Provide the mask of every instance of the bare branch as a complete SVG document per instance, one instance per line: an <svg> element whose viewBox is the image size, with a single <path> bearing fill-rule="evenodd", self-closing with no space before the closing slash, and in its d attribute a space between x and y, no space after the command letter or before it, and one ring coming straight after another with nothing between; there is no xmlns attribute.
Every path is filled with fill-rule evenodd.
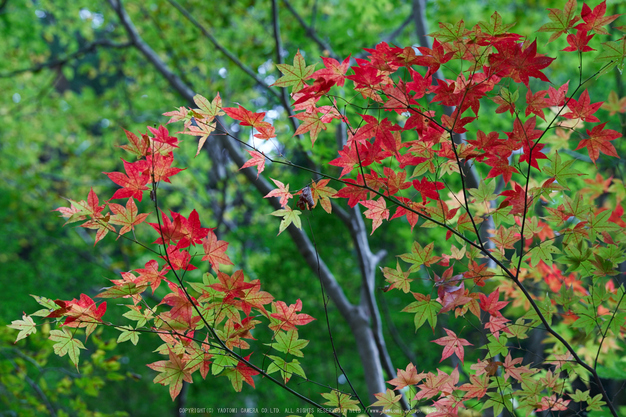
<svg viewBox="0 0 626 417"><path fill-rule="evenodd" d="M306 24L302 18L289 2L288 0L283 0L283 3L296 19L305 31L306 35L312 39L323 50L327 51L329 56L333 58L338 60L340 58L333 51L331 46L320 38L317 34L314 28Z"/></svg>
<svg viewBox="0 0 626 417"><path fill-rule="evenodd" d="M280 94L261 79L257 75L253 70L244 64L233 54L221 44L217 40L206 28L202 25L184 8L180 4L174 0L167 0L173 6L190 22L203 33L203 34L214 46L218 50L230 60L238 67L278 99L280 99ZM117 0L109 0L113 2Z"/></svg>

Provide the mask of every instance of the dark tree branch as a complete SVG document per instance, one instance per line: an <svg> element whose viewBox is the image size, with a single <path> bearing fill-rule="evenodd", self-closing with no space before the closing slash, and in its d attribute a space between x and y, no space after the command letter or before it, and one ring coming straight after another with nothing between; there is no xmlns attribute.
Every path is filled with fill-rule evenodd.
<svg viewBox="0 0 626 417"><path fill-rule="evenodd" d="M293 7L288 0L282 0L283 3L291 13L296 19L304 30L307 36L313 40L323 51L327 51L329 56L335 59L339 60L339 57L333 51L331 46L320 38L317 34L314 28L306 24L303 19Z"/></svg>
<svg viewBox="0 0 626 417"><path fill-rule="evenodd" d="M276 90L271 88L261 79L258 76L253 70L244 64L233 54L221 44L217 40L206 28L202 25L184 8L180 4L174 0L167 0L173 6L191 23L202 32L202 33L214 46L218 50L249 76L255 80L260 85L277 98L280 99L280 95ZM118 1L116 0L108 0L111 1Z"/></svg>

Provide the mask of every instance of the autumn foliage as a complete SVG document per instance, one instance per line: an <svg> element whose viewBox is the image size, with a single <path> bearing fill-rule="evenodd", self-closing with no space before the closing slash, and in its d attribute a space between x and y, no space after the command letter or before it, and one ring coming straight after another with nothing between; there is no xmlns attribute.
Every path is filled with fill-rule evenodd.
<svg viewBox="0 0 626 417"><path fill-rule="evenodd" d="M626 51L626 38L600 43L616 16L607 16L605 1L593 9L570 0L562 10L549 9L550 22L538 30L550 33L550 43L565 35L568 46L559 53L593 57L592 68L581 68L580 82L550 83L548 69L557 58L540 54L541 43L512 32L497 13L470 28L463 23L441 24L430 47L399 47L382 43L367 51L368 58L322 59L323 68L315 70L298 51L292 65L280 64L281 77L274 85L289 88L299 126L294 136L308 134L312 148L330 124L345 123L349 136L333 160L307 184L288 184L288 178L272 179L276 188L264 197L278 199L282 208L269 214L279 217L278 235L290 227L302 228L300 216L305 209L332 212L332 203L363 207L373 233L387 222L405 223L410 229L437 228L445 231L445 245L415 241L409 253L399 254L396 268L381 268L389 291L411 292L415 300L401 310L414 316L416 330L426 324L434 330L443 314L462 316L484 333L484 346L473 346L462 334L445 328L432 345L442 349L441 361L459 360L453 372L418 369L419 364L409 364L388 382L390 388L373 405L392 415L405 415L399 400L406 387L411 407L431 406L428 416L455 416L466 407L520 412L605 409L618 416L597 372L597 365L608 360L606 352L624 342L626 327L625 289L618 276L620 264L625 261L624 185L620 180L595 174L595 166L602 157L620 158L613 144L621 135L596 116L603 103L592 98L584 83L618 65L621 71ZM239 270L228 275L223 267L232 265L227 242L219 240L212 228L202 227L195 209L188 216L160 209L158 183L173 180L182 169L173 166L179 139L163 125L138 136L126 130L127 144L122 146L136 161L123 161L123 172L104 173L121 188L105 200L92 189L85 199L57 209L66 220L96 231L96 244L109 233L127 237L150 218L156 239L152 242L153 259L117 279L94 298L127 299L126 324L105 323L106 301L99 304L85 294L71 301L34 297L44 307L9 326L20 330L18 340L37 330L33 317L56 319L60 329L51 332L57 355L67 355L78 368L81 343L77 329L85 328L85 339L100 324L120 329L119 341L136 342L143 332L156 332L163 342L158 351L163 359L147 365L159 373L153 382L168 386L173 400L179 394L183 381L192 382L192 374L226 376L238 392L244 383L255 385L253 376L279 374L279 383L285 385L295 376L306 377L299 360L309 341L299 339L298 328L312 321L300 300L279 301ZM263 172L268 162L294 165L259 149L258 142L280 140L265 116L242 107L224 107L218 93L211 101L196 95L196 106L165 113L171 123L180 122L180 133L199 139L197 153L212 134L230 135L223 115L253 130L254 141L243 143L251 157L242 167ZM525 363L518 347L534 328L542 328L553 345L550 356L539 362ZM274 337L266 343L280 355L267 355L263 369L248 353L253 328L267 325ZM343 414L364 406L347 392L321 392L329 413ZM425 267L432 282L431 293L414 292L412 283ZM203 263L211 267L200 282L186 282L184 274ZM156 305L141 294L167 285L169 293ZM482 131L476 127L480 118L492 118L504 130ZM459 370L467 361L466 349L481 349L481 359ZM609 97L609 111L622 111L619 97ZM588 185L575 192L569 186L580 178ZM581 380L586 390L572 389L574 379ZM290 138L279 138L288 147Z"/></svg>

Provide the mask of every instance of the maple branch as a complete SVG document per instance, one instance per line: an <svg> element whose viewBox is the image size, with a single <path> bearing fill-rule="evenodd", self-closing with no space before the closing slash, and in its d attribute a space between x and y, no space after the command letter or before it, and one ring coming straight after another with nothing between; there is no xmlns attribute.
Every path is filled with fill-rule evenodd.
<svg viewBox="0 0 626 417"><path fill-rule="evenodd" d="M174 89L180 93L188 101L193 102L194 93L189 86L186 85L179 76L172 72L151 47L144 42L122 4L120 0L107 0L118 16L130 39L130 41L166 79Z"/></svg>
<svg viewBox="0 0 626 417"><path fill-rule="evenodd" d="M200 310L198 306L193 300L187 289L184 285L184 281L175 270L170 260L168 251L166 241L163 235L163 229L158 211L158 194L156 188L156 184L153 176L152 181L153 201L157 214L157 218L162 244L165 250L165 258L167 263L174 274L179 284L187 299L191 304L212 336L218 343L222 349L230 355L254 370L274 383L294 395L317 408L323 410L326 414L338 417L340 417L313 400L288 387L268 374L263 370L233 350L229 348L219 336L213 326L210 325Z"/></svg>
<svg viewBox="0 0 626 417"><path fill-rule="evenodd" d="M384 383L377 364L379 353L372 342L374 338L367 319L359 308L351 304L345 295L343 290L326 264L322 259L318 259L318 254L306 233L292 224L286 229L306 262L313 271L319 271L319 277L338 310L356 336L359 353L363 360L369 394L385 391ZM261 195L266 195L274 188L264 177L256 177L253 169L243 169L243 173L251 184L258 190ZM240 151L232 142L221 136L222 143L228 150L236 165L240 167L244 165L246 161ZM312 172L317 172L308 168L298 166L290 162L276 161L275 162L284 164ZM277 210L282 208L277 198L270 198L269 203ZM329 176L317 173L322 176L328 178ZM265 157L272 162L271 158Z"/></svg>
<svg viewBox="0 0 626 417"><path fill-rule="evenodd" d="M400 35L404 30L411 22L414 18L414 12L412 11L406 19L401 23L399 27L389 34L381 37L381 41L383 42L390 43L394 41L396 37Z"/></svg>
<svg viewBox="0 0 626 417"><path fill-rule="evenodd" d="M276 48L277 64L283 64L284 62L282 54L282 45L279 21L277 0L272 0L272 11L273 29ZM290 100L286 87L281 88L280 100L285 110L288 114L290 122L296 133L299 127L299 121L295 118L295 114L290 104ZM312 167L313 163L304 151L303 154ZM302 134L299 134L300 143L303 143L304 138Z"/></svg>
<svg viewBox="0 0 626 417"><path fill-rule="evenodd" d="M367 341L369 329L365 320L358 320L358 316L353 314L356 308L349 302L342 289L324 262L320 260L319 265L316 261L316 254L310 241L304 232L290 225L287 230L307 263L314 271L318 266L321 273L320 277L338 309L351 328L355 335L363 334L365 336L361 343L357 341L357 346L364 362L365 372L368 376L366 380L370 394L384 391L384 384L376 369L376 358L370 345ZM142 40L130 18L118 0L109 0L109 2L120 18L132 42L149 60L155 67L188 102L193 103L194 92L175 74L171 72L154 51ZM256 179L251 170L244 170L244 175L264 196L273 189L264 178ZM240 168L246 163L240 152L231 141L220 138L223 145ZM312 401L267 375L270 380L313 405L318 406ZM269 203L280 209L277 199L271 199ZM252 364L248 366L265 375L264 371ZM233 352L233 356L247 364L243 357ZM209 327L213 333L215 331Z"/></svg>
<svg viewBox="0 0 626 417"><path fill-rule="evenodd" d="M461 174L462 188L465 199L465 204L468 205L469 201L467 197L467 189L471 188L478 189L480 181L475 165L471 164L461 164L456 149L455 145L465 142L465 134L455 134L450 130L451 141ZM425 14L426 0L413 0L412 4L413 8L413 14L412 14L419 43L424 47L430 48L432 46L427 37L427 23ZM493 228L493 220L491 215L484 219L485 227L477 227L468 206L466 210L478 237L481 247L486 244L488 249L492 249L494 246L488 235L488 230ZM440 68L433 75L433 84L438 80L445 80ZM450 116L454 111L454 107L447 106L443 106L444 113ZM457 119L462 115L458 114Z"/></svg>
<svg viewBox="0 0 626 417"><path fill-rule="evenodd" d="M504 270L522 292L533 308L547 331L549 333L562 343L565 348L571 353L577 363L593 375L597 385L603 396L612 414L616 417L618 417L617 411L612 403L604 386L601 381L599 376L594 368L590 366L580 358L573 347L556 331L552 327L547 321L529 292L521 282L519 276L521 268L522 256L520 256L515 275L508 270ZM525 185L524 208L520 233L523 240L528 207L529 203L528 198L528 193L530 182L532 154L533 149L538 145L543 137L567 106L567 102L572 99L579 89L603 69L600 70L578 85L572 94L566 101L549 123L548 126L537 140L534 146L529 147L528 166L526 176L527 180ZM524 134L526 135L525 129Z"/></svg>
<svg viewBox="0 0 626 417"><path fill-rule="evenodd" d="M132 43L128 42L124 43L115 43L108 39L98 39L91 42L74 52L62 58L53 59L46 62L35 65L31 67L15 70L4 74L0 74L0 78L8 78L27 72L32 72L36 73L46 68L50 68L61 67L72 60L80 57L83 55L95 52L98 47L104 47L116 49L123 49L132 46Z"/></svg>
<svg viewBox="0 0 626 417"><path fill-rule="evenodd" d="M306 35L312 39L323 51L327 51L329 56L339 61L339 57L333 51L331 46L327 43L317 36L315 29L308 25L306 23L298 13L293 7L288 0L282 0L283 3L299 23L301 27L305 30Z"/></svg>

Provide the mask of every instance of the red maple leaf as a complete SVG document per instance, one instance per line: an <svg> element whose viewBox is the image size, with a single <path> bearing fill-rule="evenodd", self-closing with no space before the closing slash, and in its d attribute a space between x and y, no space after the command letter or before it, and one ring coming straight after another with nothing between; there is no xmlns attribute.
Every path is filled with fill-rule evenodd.
<svg viewBox="0 0 626 417"><path fill-rule="evenodd" d="M566 103L571 112L563 114L562 117L570 119L580 119L586 122L595 123L600 121L598 118L592 115L602 106L603 102L599 102L591 104L589 95L588 94L588 90L585 90L580 96L578 101L572 98Z"/></svg>
<svg viewBox="0 0 626 417"><path fill-rule="evenodd" d="M250 288L243 291L245 295L240 297L241 301L241 307L245 314L248 315L250 314L251 308L255 308L261 311L265 315L267 316L267 312L263 306L264 304L268 304L272 302L274 298L272 295L265 291L260 291L261 281L257 279L250 282L250 284L254 285Z"/></svg>
<svg viewBox="0 0 626 417"><path fill-rule="evenodd" d="M318 78L322 78L331 83L340 87L344 86L345 79L345 75L349 67L350 57L349 55L341 64L335 59L333 58L322 57L323 65L324 63L325 68L315 71L310 77L316 79Z"/></svg>
<svg viewBox="0 0 626 417"><path fill-rule="evenodd" d="M400 201L408 207L413 210L413 211L409 210L402 206L398 206L395 213L390 219L398 218L402 216L406 215L408 221L411 226L411 230L412 232L415 225L416 225L419 219L419 213L413 212L423 209L423 205L418 203L413 202L409 199L405 197L397 197Z"/></svg>
<svg viewBox="0 0 626 417"><path fill-rule="evenodd" d="M348 204L351 208L355 206L362 200L366 200L367 198L368 190L362 186L360 187L355 185L363 185L362 179L363 178L359 177L360 181L358 184L356 180L348 179L344 180L345 186L338 191L335 195L335 197L340 198L348 198Z"/></svg>
<svg viewBox="0 0 626 417"><path fill-rule="evenodd" d="M250 167L256 166L258 171L257 175L257 179L265 167L265 156L257 151L246 150L253 157L245 163L239 170Z"/></svg>
<svg viewBox="0 0 626 417"><path fill-rule="evenodd" d="M527 212L531 205L532 205L532 201L530 197L526 201L526 194L525 189L518 184L513 181L514 189L510 190L503 191L500 195L505 197L505 200L500 204L499 208L507 207L508 206L512 206L510 214L515 215L522 215Z"/></svg>
<svg viewBox="0 0 626 417"><path fill-rule="evenodd" d="M558 90L551 86L549 86L548 90L548 94L549 98L545 101L548 106L553 106L560 107L565 105L565 101L567 93L569 86L569 80L564 84L558 88Z"/></svg>
<svg viewBox="0 0 626 417"><path fill-rule="evenodd" d="M420 193L422 197L423 203L426 203L426 199L428 198L432 200L440 200L438 190L441 190L445 188L445 185L441 182L436 182L429 181L425 176L420 180L413 180L412 183L414 188Z"/></svg>
<svg viewBox="0 0 626 417"><path fill-rule="evenodd" d="M584 2L581 15L585 23L581 23L575 27L577 30L586 31L592 30L600 34L606 35L610 34L602 27L607 25L622 15L604 16L606 12L606 1L604 1L597 5L593 10Z"/></svg>
<svg viewBox="0 0 626 417"><path fill-rule="evenodd" d="M238 270L231 276L222 272L218 272L219 283L210 285L210 287L217 291L225 293L224 301L225 301L237 298L245 297L246 293L244 291L255 287L255 284L244 281L244 275L242 270Z"/></svg>
<svg viewBox="0 0 626 417"><path fill-rule="evenodd" d="M386 382L395 386L395 389L400 389L404 388L408 386L415 385L422 381L427 374L421 373L418 374L416 369L413 364L409 363L406 368L406 370L397 369L397 376L393 379Z"/></svg>
<svg viewBox="0 0 626 417"><path fill-rule="evenodd" d="M194 309L193 305L198 303L194 298L189 296L179 287L175 284L169 282L168 286L172 292L166 295L159 304L165 304L171 306L170 315L171 317L185 323L192 324L192 317Z"/></svg>
<svg viewBox="0 0 626 417"><path fill-rule="evenodd" d="M482 310L488 313L493 316L501 316L500 310L506 306L510 302L504 301L499 301L499 289L495 289L497 290L488 295L490 296L485 296L484 294L480 294L480 298L479 305Z"/></svg>
<svg viewBox="0 0 626 417"><path fill-rule="evenodd" d="M136 269L135 272L139 274L137 278L133 281L138 285L149 282L154 293L159 286L162 279L165 279L165 274L170 270L170 266L164 265L163 269L159 270L159 266L157 260L150 260L145 264L145 268L140 269Z"/></svg>
<svg viewBox="0 0 626 417"><path fill-rule="evenodd" d="M441 65L449 61L453 58L453 52L446 52L442 44L437 39L433 39L432 49L425 47L418 47L418 49L422 55L415 59L415 64L428 67L428 71L426 77L436 73L439 69Z"/></svg>
<svg viewBox="0 0 626 417"><path fill-rule="evenodd" d="M562 51L572 52L577 51L586 52L596 50L588 46L588 42L596 35L588 35L588 31L586 30L577 29L576 35L570 33L567 37L567 41L570 46L566 47Z"/></svg>
<svg viewBox="0 0 626 417"><path fill-rule="evenodd" d="M172 213L173 217L175 215L179 217L181 221L181 231L182 237L176 246L179 248L185 248L193 245L202 243L202 239L210 232L215 229L211 228L203 228L201 225L198 212L194 208L188 218L176 213Z"/></svg>
<svg viewBox="0 0 626 417"><path fill-rule="evenodd" d="M546 146L542 143L534 145L534 141L530 141L527 145L526 142L523 147L523 152L520 158L520 162L528 161L530 156L530 165L535 168L539 170L539 167L537 161L539 159L549 159L541 150Z"/></svg>
<svg viewBox="0 0 626 417"><path fill-rule="evenodd" d="M607 155L619 158L615 148L610 142L611 141L621 137L621 134L613 130L607 129L608 130L603 130L606 124L606 122L593 127L591 131L587 129L586 130L589 137L580 141L576 149L577 150L584 148L587 148L591 160L595 163L599 157L599 153L601 152Z"/></svg>
<svg viewBox="0 0 626 417"><path fill-rule="evenodd" d="M488 178L494 178L502 175L502 176L506 185L510 181L513 173L520 173L517 169L509 164L508 158L497 155L490 155L488 159L484 162L488 165L492 167L487 177Z"/></svg>
<svg viewBox="0 0 626 417"><path fill-rule="evenodd" d="M115 199L133 197L141 202L142 200L143 191L149 190L149 188L145 186L150 180L150 176L144 173L145 161L139 161L134 163L130 163L122 159L125 167L126 174L118 172L102 172L105 174L115 183L122 186L123 188L117 190L111 198L111 199Z"/></svg>
<svg viewBox="0 0 626 417"><path fill-rule="evenodd" d="M167 128L161 125L160 125L158 129L148 126L148 130L154 135L154 140L158 142L164 143L173 147L178 147L178 139L175 137L169 136L169 132Z"/></svg>
<svg viewBox="0 0 626 417"><path fill-rule="evenodd" d="M296 326L305 325L316 319L307 314L297 314L302 308L302 303L299 298L296 303L288 306L282 301L275 302L277 313L272 313L270 316L279 320L279 324L269 326L272 330L276 331L279 329L284 331L297 330Z"/></svg>
<svg viewBox="0 0 626 417"><path fill-rule="evenodd" d="M63 311L67 308L65 312L66 319L63 324L63 326L78 328L86 328L86 335L88 336L96 327L97 323L102 322L102 317L105 313L107 308L107 303L103 302L98 307L95 302L88 296L82 293L79 300L75 299L65 302L65 307L62 303L56 302L55 303L61 306Z"/></svg>
<svg viewBox="0 0 626 417"><path fill-rule="evenodd" d="M467 383L460 386L459 389L467 392L463 398L464 399L476 398L480 398L485 395L490 383L489 376L485 374L481 376L479 375L470 375L470 379L471 383Z"/></svg>
<svg viewBox="0 0 626 417"><path fill-rule="evenodd" d="M511 77L515 83L521 82L528 87L530 77L537 78L543 81L549 82L549 80L540 70L548 67L555 58L551 58L536 54L537 48L536 40L531 43L526 49L522 50L522 44L510 39L506 39L495 44L498 53L489 56L489 65L496 70L499 77Z"/></svg>
<svg viewBox="0 0 626 417"><path fill-rule="evenodd" d="M389 209L386 208L386 200L382 197L375 201L376 200L359 201L362 205L368 208L364 213L365 217L373 220L372 230L371 234L381 225L383 220L388 220L389 216Z"/></svg>
<svg viewBox="0 0 626 417"><path fill-rule="evenodd" d="M173 270L183 270L190 271L198 268L190 263L191 259L189 252L183 249L179 249L178 247L170 245L167 249L167 255L163 255L159 256L166 261L168 261L168 265L170 265Z"/></svg>
<svg viewBox="0 0 626 417"><path fill-rule="evenodd" d="M294 196L289 192L289 184L285 185L281 182L272 178L269 178L274 182L278 188L271 191L266 195L265 194L264 198L274 197L278 197L280 198L279 202L282 207L284 207L288 204L288 200Z"/></svg>
<svg viewBox="0 0 626 417"><path fill-rule="evenodd" d="M259 372L250 367L240 360L237 365L234 369L237 375L254 388L255 387L254 382L252 376L260 374ZM248 362L252 353L244 358Z"/></svg>
<svg viewBox="0 0 626 417"><path fill-rule="evenodd" d="M383 76L378 74L378 69L372 66L368 65L369 63L364 60L357 60L358 66L350 67L354 72L354 74L344 78L354 81L356 89L365 88L378 88L383 80Z"/></svg>
<svg viewBox="0 0 626 417"><path fill-rule="evenodd" d="M227 115L236 120L239 120L241 126L250 126L258 130L261 128L267 128L271 127L271 124L263 121L266 113L264 112L255 113L250 111L239 105L238 108L234 108L224 107L222 109Z"/></svg>
<svg viewBox="0 0 626 417"><path fill-rule="evenodd" d="M151 177L153 176L155 182L164 181L170 183L169 177L175 175L184 170L179 168L171 167L174 159L173 151L163 156L159 153L156 153L148 157L147 160L142 161L145 167L144 169L145 173Z"/></svg>
<svg viewBox="0 0 626 417"><path fill-rule="evenodd" d="M215 271L219 271L219 264L228 265L234 265L226 253L229 243L227 242L218 240L214 232L211 230L205 238L201 240L205 254L201 260L208 260Z"/></svg>
<svg viewBox="0 0 626 417"><path fill-rule="evenodd" d="M464 351L463 346L473 345L465 339L460 339L453 331L444 328L444 330L447 334L447 336L431 341L435 343L445 347L444 348L440 362L454 354L460 359L463 364L464 360Z"/></svg>
<svg viewBox="0 0 626 417"><path fill-rule="evenodd" d="M545 114L544 116L543 108L549 107L546 102L545 96L547 92L546 90L541 90L533 94L529 87L526 96L527 107L525 113L528 117L531 113L536 115L545 120Z"/></svg>

